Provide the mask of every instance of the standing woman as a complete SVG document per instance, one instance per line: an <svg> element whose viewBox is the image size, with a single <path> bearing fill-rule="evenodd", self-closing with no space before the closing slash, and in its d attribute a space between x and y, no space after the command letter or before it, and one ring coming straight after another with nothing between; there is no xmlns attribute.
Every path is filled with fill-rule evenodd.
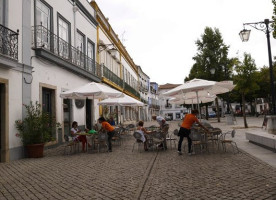
<svg viewBox="0 0 276 200"><path fill-rule="evenodd" d="M198 110L192 110L191 114L186 114L184 118L178 134L180 137L179 136L178 149L178 154L181 155L182 155L181 148L184 137L187 137L188 143L188 155L191 155L191 149L192 141L190 137L189 136L191 132L191 128L194 123L196 123L201 127L207 132L209 132L209 130L200 123L196 116L197 116L198 112L199 114Z"/></svg>
<svg viewBox="0 0 276 200"><path fill-rule="evenodd" d="M114 132L115 128L108 123L104 117L100 117L98 120L102 127L100 131L104 130L107 131L108 139L108 146L109 150L107 151L112 152L112 144L111 142L113 135L114 137L115 131Z"/></svg>
<svg viewBox="0 0 276 200"><path fill-rule="evenodd" d="M72 124L72 127L70 132L72 137L73 137L73 141L78 141L82 142L82 152L85 152L85 148L87 141L87 139L85 135L76 135L82 131L78 129L78 124L75 120ZM88 144L89 147L92 147L90 146L92 145Z"/></svg>

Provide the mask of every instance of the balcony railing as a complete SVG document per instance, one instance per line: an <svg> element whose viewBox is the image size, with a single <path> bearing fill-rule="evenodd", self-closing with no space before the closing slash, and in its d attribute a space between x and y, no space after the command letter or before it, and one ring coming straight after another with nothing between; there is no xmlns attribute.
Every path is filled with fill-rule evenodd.
<svg viewBox="0 0 276 200"><path fill-rule="evenodd" d="M15 60L18 60L18 32L19 31L15 32L0 24L0 54L7 56Z"/></svg>
<svg viewBox="0 0 276 200"><path fill-rule="evenodd" d="M130 92L137 97L140 98L140 93L133 88L125 82L124 85L125 85L125 89Z"/></svg>
<svg viewBox="0 0 276 200"><path fill-rule="evenodd" d="M123 80L110 70L105 66L102 63L102 76L108 79L109 80L122 88L123 88Z"/></svg>
<svg viewBox="0 0 276 200"><path fill-rule="evenodd" d="M52 53L58 57L78 67L83 69L91 74L95 75L96 76L100 78L101 74L100 66L95 64L95 60L89 57L81 51L78 49L72 46L71 44L59 37L48 29L41 25L38 25L33 27L33 35L32 44L34 49L41 49L41 48L48 51Z"/></svg>

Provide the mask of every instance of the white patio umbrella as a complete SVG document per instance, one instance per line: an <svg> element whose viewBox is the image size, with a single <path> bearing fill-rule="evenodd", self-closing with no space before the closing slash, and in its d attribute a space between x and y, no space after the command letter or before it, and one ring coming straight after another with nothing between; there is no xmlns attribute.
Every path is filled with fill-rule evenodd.
<svg viewBox="0 0 276 200"><path fill-rule="evenodd" d="M197 99L196 96L193 98L184 98L186 97L180 98L171 98L169 101L169 103L176 104L195 104L197 103ZM216 97L216 95L209 95L211 96L203 97L199 97L199 102L204 103L206 103L214 101Z"/></svg>
<svg viewBox="0 0 276 200"><path fill-rule="evenodd" d="M61 98L76 99L97 99L114 98L124 96L124 94L123 93L108 86L104 85L100 83L91 82L91 83L86 84L77 88L66 91L61 93L60 96ZM94 111L94 103L91 104L93 104L93 108L92 121L93 122L95 118Z"/></svg>
<svg viewBox="0 0 276 200"><path fill-rule="evenodd" d="M104 85L100 83L91 82L91 83L86 84L77 88L66 91L61 93L60 96L61 98L78 99L87 99L85 98L92 99L97 99L114 98L124 96L123 93L108 86Z"/></svg>
<svg viewBox="0 0 276 200"><path fill-rule="evenodd" d="M206 80L200 79L194 79L189 81L188 81L181 85L175 88L164 93L162 94L165 96L174 97L181 96L181 95L188 99L189 98L196 96L198 107L199 109L199 97L206 97L209 95L215 95L225 93L231 91L235 86L232 81L225 81L219 82Z"/></svg>
<svg viewBox="0 0 276 200"><path fill-rule="evenodd" d="M123 96L125 97L115 98L111 98L105 99L99 102L98 105L102 105L117 106L144 106L144 102L143 104L142 102L135 99L127 95Z"/></svg>

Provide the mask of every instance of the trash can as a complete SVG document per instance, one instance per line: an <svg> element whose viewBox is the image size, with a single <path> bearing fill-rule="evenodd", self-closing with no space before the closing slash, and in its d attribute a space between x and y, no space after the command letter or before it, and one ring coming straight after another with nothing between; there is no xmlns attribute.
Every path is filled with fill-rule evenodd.
<svg viewBox="0 0 276 200"><path fill-rule="evenodd" d="M234 125L234 123L233 116L231 115L225 115L226 117L226 124L229 125Z"/></svg>

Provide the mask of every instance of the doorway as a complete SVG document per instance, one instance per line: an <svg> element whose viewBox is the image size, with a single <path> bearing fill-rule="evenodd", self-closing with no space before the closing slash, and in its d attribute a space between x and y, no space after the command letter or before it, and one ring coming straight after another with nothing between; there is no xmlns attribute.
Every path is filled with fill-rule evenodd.
<svg viewBox="0 0 276 200"><path fill-rule="evenodd" d="M6 98L7 98L6 94L6 90L5 86L7 86L3 83L0 83L0 162L3 162L7 161L7 154L6 154L8 146L8 143L6 143L6 134L8 133L6 121L7 119L7 113L6 106L7 108L6 102L7 104Z"/></svg>
<svg viewBox="0 0 276 200"><path fill-rule="evenodd" d="M71 107L72 103L72 100L68 99L63 99L63 110L64 122L63 120L64 128L64 136L68 136L70 135L71 123L72 119L71 121L71 115L72 111Z"/></svg>
<svg viewBox="0 0 276 200"><path fill-rule="evenodd" d="M93 118L92 120L92 100L88 99L86 99L86 128L90 130L91 130L93 125L92 122Z"/></svg>

